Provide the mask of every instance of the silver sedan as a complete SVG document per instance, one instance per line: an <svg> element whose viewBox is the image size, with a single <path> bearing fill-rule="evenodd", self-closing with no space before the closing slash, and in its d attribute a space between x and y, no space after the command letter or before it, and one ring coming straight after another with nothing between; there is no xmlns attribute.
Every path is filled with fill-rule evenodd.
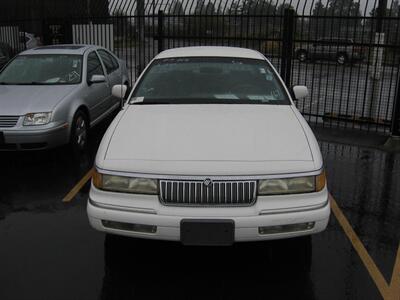
<svg viewBox="0 0 400 300"><path fill-rule="evenodd" d="M22 52L0 71L0 150L29 150L44 149L70 143L76 151L86 147L88 129L94 126L114 111L120 109L123 104L123 99L113 96L112 87L116 85L130 86L129 76L125 64L112 53L101 47L86 45L59 45L41 47Z"/></svg>

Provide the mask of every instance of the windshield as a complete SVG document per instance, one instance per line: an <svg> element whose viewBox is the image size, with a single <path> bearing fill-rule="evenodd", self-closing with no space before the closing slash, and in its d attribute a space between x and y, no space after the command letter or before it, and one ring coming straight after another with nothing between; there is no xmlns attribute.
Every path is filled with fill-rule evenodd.
<svg viewBox="0 0 400 300"><path fill-rule="evenodd" d="M78 55L25 55L17 56L0 74L0 84L14 84L23 85L40 84L49 85L72 84L77 84L81 82L82 64L82 56Z"/></svg>
<svg viewBox="0 0 400 300"><path fill-rule="evenodd" d="M287 96L275 73L265 61L261 60L237 58L191 57L192 58L172 58L155 60L146 72L135 91L131 103L155 104L160 103L171 103L175 104L192 103L206 103L271 104L289 104Z"/></svg>

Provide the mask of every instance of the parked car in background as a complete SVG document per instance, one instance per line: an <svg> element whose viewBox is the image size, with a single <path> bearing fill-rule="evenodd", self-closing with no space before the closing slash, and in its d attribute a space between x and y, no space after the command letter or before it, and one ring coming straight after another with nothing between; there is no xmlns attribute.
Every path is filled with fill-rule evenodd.
<svg viewBox="0 0 400 300"><path fill-rule="evenodd" d="M24 32L20 32L20 39L21 49L32 49L38 47L42 45L40 39L33 34L31 33Z"/></svg>
<svg viewBox="0 0 400 300"><path fill-rule="evenodd" d="M365 57L365 55L362 47L354 46L354 41L350 39L332 38L323 38L318 40L310 46L304 47L299 47L295 49L295 55L298 60L302 62L309 60L327 60L336 61L337 63L342 65L346 63L354 62L363 60Z"/></svg>
<svg viewBox="0 0 400 300"><path fill-rule="evenodd" d="M129 76L124 62L107 50L101 47L86 45L58 45L41 47L25 51L16 56L0 73L0 150L30 150L50 148L69 143L78 151L86 147L88 130L123 105L123 100L112 96L112 86L121 83L130 86Z"/></svg>
<svg viewBox="0 0 400 300"><path fill-rule="evenodd" d="M248 49L225 47L188 47L168 50L161 53L151 62L137 82L123 111L118 114L104 135L97 154L94 174L87 207L89 221L95 229L109 233L140 238L179 241L187 245L226 245L243 241L258 241L306 236L323 231L327 226L330 210L322 158L318 144L310 128L294 104L289 92L271 63L259 52ZM297 100L306 97L308 92L305 86L295 86L292 91ZM294 251L301 253L303 244L309 250L310 243L300 243ZM117 86L114 91L124 90Z"/></svg>
<svg viewBox="0 0 400 300"><path fill-rule="evenodd" d="M8 44L0 42L0 69L11 59L12 55L12 49Z"/></svg>

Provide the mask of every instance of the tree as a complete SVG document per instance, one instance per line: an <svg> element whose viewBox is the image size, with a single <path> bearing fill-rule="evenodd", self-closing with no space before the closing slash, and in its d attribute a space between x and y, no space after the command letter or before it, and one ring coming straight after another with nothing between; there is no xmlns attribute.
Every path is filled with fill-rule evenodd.
<svg viewBox="0 0 400 300"><path fill-rule="evenodd" d="M183 6L181 1L177 0L173 1L169 8L168 13L174 15L183 15L185 14Z"/></svg>
<svg viewBox="0 0 400 300"><path fill-rule="evenodd" d="M384 11L384 16L389 18L383 20L383 31L385 34L385 39L387 44L394 45L400 45L400 19L399 21L400 13L400 0L393 0L390 8L386 8L385 13ZM366 26L370 28L371 31L376 31L376 25L377 19L367 19ZM378 17L378 8L371 9L370 16L373 17Z"/></svg>
<svg viewBox="0 0 400 300"><path fill-rule="evenodd" d="M315 4L315 5L312 11L312 16L324 16L326 13L326 8L323 4L321 0L318 0Z"/></svg>
<svg viewBox="0 0 400 300"><path fill-rule="evenodd" d="M204 37L216 34L219 30L219 28L222 28L223 24L221 20L218 22L217 18L220 17L216 16L217 12L216 8L213 2L209 1L206 5L204 0L198 0L194 11L194 15L200 15L205 16L200 18L198 17L193 17L190 26L190 30L192 34Z"/></svg>
<svg viewBox="0 0 400 300"><path fill-rule="evenodd" d="M329 5L327 11L327 15L332 16L349 16L360 17L361 15L360 8L360 4L359 3L354 1L355 0L330 0Z"/></svg>
<svg viewBox="0 0 400 300"><path fill-rule="evenodd" d="M320 38L324 36L325 36L326 32L327 25L326 23L327 19L323 17L327 14L327 7L324 6L321 0L318 0L315 4L315 5L312 11L312 17L310 21L310 28L316 38Z"/></svg>
<svg viewBox="0 0 400 300"><path fill-rule="evenodd" d="M276 5L273 1L269 0L244 0L240 8L240 13L245 17L240 19L241 23L240 29L250 33L256 36L265 36L266 33L273 33L274 29L274 17L270 17L276 14ZM259 16L271 16L269 17L257 17Z"/></svg>
<svg viewBox="0 0 400 300"><path fill-rule="evenodd" d="M352 0L332 0L328 1L328 5L324 6L321 0L318 0L315 5L312 11L312 17L310 23L310 27L317 38L324 37L330 37L334 38L342 36L345 37L353 37L355 32L357 32L357 27L361 27L361 12L359 3ZM334 18L326 18L325 16L336 17ZM355 17L353 18L347 18L349 17Z"/></svg>
<svg viewBox="0 0 400 300"><path fill-rule="evenodd" d="M279 5L276 9L276 14L279 15L284 15L285 8L286 9L291 9L295 10L293 6L288 3L283 3ZM297 15L297 12L295 12L295 15Z"/></svg>
<svg viewBox="0 0 400 300"><path fill-rule="evenodd" d="M213 2L209 1L206 6L204 12L207 16L213 15L216 14L216 10L215 6Z"/></svg>
<svg viewBox="0 0 400 300"><path fill-rule="evenodd" d="M131 38L131 37L135 32L135 28L133 24L131 23L130 19L123 10L117 10L113 12L114 19L113 17L114 33L117 38L118 36L123 37L127 37Z"/></svg>
<svg viewBox="0 0 400 300"><path fill-rule="evenodd" d="M244 1L241 7L241 12L245 15L270 15L275 13L276 11L275 9L276 5L272 1L264 0L244 0Z"/></svg>
<svg viewBox="0 0 400 300"><path fill-rule="evenodd" d="M197 15L202 14L205 4L205 0L198 0L196 4L195 11L194 9L194 14Z"/></svg>

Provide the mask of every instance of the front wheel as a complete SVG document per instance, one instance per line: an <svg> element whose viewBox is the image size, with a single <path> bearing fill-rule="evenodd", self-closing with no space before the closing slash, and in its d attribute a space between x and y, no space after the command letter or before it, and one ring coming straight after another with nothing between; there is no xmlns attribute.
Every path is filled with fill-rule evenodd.
<svg viewBox="0 0 400 300"><path fill-rule="evenodd" d="M71 134L70 143L74 151L82 151L86 148L87 144L88 136L88 119L86 115L83 111L79 110L75 113L71 127Z"/></svg>
<svg viewBox="0 0 400 300"><path fill-rule="evenodd" d="M305 50L301 50L297 52L297 59L301 62L306 62L306 61L308 58L307 52Z"/></svg>
<svg viewBox="0 0 400 300"><path fill-rule="evenodd" d="M343 65L347 62L347 55L343 53L339 53L337 56L336 60L338 64Z"/></svg>

